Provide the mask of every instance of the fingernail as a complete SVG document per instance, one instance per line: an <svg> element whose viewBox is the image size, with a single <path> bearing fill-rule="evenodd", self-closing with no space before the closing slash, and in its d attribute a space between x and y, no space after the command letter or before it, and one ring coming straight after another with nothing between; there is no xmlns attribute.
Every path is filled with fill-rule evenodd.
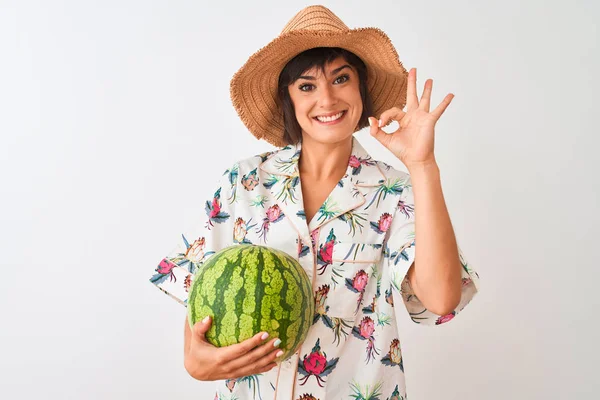
<svg viewBox="0 0 600 400"><path fill-rule="evenodd" d="M207 316L201 321L204 325L205 324L209 321L210 317L211 316Z"/></svg>
<svg viewBox="0 0 600 400"><path fill-rule="evenodd" d="M269 333L266 332L262 334L261 339L264 340L268 338L269 337Z"/></svg>
<svg viewBox="0 0 600 400"><path fill-rule="evenodd" d="M281 357L279 356L283 355L284 352L281 350L276 353L276 357Z"/></svg>
<svg viewBox="0 0 600 400"><path fill-rule="evenodd" d="M372 126L372 121L370 117L369 116L368 121L370 126Z"/></svg>
<svg viewBox="0 0 600 400"><path fill-rule="evenodd" d="M378 124L379 127L383 126L382 125L382 121L383 120L379 119Z"/></svg>
<svg viewBox="0 0 600 400"><path fill-rule="evenodd" d="M277 339L273 344L274 347L278 347L281 343L281 340L279 339Z"/></svg>

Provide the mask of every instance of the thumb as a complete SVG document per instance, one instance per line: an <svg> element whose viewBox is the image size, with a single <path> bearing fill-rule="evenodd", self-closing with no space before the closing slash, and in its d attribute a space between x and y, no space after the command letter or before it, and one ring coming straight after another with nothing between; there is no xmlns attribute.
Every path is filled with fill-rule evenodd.
<svg viewBox="0 0 600 400"><path fill-rule="evenodd" d="M205 335L210 329L212 321L211 316L206 316L204 319L195 323L192 329L193 334L193 338L198 341L207 342Z"/></svg>
<svg viewBox="0 0 600 400"><path fill-rule="evenodd" d="M373 117L369 117L368 119L370 126L370 132L371 136L375 137L379 142L387 148L389 144L391 139L391 135L382 130L379 126L379 121Z"/></svg>

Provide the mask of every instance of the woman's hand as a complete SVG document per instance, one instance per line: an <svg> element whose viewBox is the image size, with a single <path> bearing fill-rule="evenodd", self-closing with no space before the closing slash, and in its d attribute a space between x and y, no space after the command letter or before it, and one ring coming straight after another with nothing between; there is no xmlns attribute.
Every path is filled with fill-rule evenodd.
<svg viewBox="0 0 600 400"><path fill-rule="evenodd" d="M409 70L408 81L406 112L394 107L382 113L379 122L373 117L369 117L370 133L404 163L410 171L411 167L435 162L434 151L434 131L435 125L453 98L454 94L448 94L435 110L429 112L433 80L429 78L425 83L424 91L419 103L416 93L416 67ZM399 127L396 131L389 134L380 128L393 120L399 122Z"/></svg>
<svg viewBox="0 0 600 400"><path fill-rule="evenodd" d="M210 328L212 322L210 318L206 323L199 321L192 327L189 347L185 352L184 363L185 369L193 378L203 381L208 381L237 378L267 372L277 365L275 359L283 353L274 343L279 339L274 338L264 343L260 333L238 344L219 348L214 346L207 341L205 335ZM186 316L186 336L190 334L188 320Z"/></svg>

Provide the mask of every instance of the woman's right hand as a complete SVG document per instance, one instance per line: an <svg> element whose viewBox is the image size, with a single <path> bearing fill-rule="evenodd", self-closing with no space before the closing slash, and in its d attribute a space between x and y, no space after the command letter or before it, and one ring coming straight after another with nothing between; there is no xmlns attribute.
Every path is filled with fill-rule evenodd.
<svg viewBox="0 0 600 400"><path fill-rule="evenodd" d="M280 343L279 338L273 338L264 343L267 338L263 339L264 331L238 344L218 348L208 342L205 335L210 328L212 322L210 318L204 323L199 320L190 331L187 315L185 325L185 344L184 365L186 370L193 378L203 381L208 381L237 378L267 372L277 365L274 360L284 353L277 347Z"/></svg>

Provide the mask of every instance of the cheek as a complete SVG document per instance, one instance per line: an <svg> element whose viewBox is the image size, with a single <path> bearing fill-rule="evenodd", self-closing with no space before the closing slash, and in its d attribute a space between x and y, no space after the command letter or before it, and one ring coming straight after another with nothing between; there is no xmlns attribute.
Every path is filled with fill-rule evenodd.
<svg viewBox="0 0 600 400"><path fill-rule="evenodd" d="M291 93L290 94L290 98L292 102L295 114L296 114L297 118L302 116L305 112L306 108L307 108L306 103L302 98Z"/></svg>
<svg viewBox="0 0 600 400"><path fill-rule="evenodd" d="M363 106L359 88L357 86L353 87L347 87L348 91L344 94L347 101L353 108L353 113L359 117L362 113Z"/></svg>
<svg viewBox="0 0 600 400"><path fill-rule="evenodd" d="M308 119L310 118L309 113L311 108L305 105L302 105L302 104L297 107L297 111L296 114L299 119Z"/></svg>
<svg viewBox="0 0 600 400"><path fill-rule="evenodd" d="M311 108L306 102L298 101L294 106L296 117L300 124L310 122L310 117L309 115Z"/></svg>
<svg viewBox="0 0 600 400"><path fill-rule="evenodd" d="M359 96L356 100L356 106L357 114L360 115L362 114L363 108L362 98Z"/></svg>
<svg viewBox="0 0 600 400"><path fill-rule="evenodd" d="M359 95L357 98L353 99L353 118L357 120L358 122L363 111L363 106L362 99Z"/></svg>
<svg viewBox="0 0 600 400"><path fill-rule="evenodd" d="M362 108L362 99L360 93L360 91L357 87L356 90L354 92L354 98L355 104L357 104L359 108L363 109Z"/></svg>

